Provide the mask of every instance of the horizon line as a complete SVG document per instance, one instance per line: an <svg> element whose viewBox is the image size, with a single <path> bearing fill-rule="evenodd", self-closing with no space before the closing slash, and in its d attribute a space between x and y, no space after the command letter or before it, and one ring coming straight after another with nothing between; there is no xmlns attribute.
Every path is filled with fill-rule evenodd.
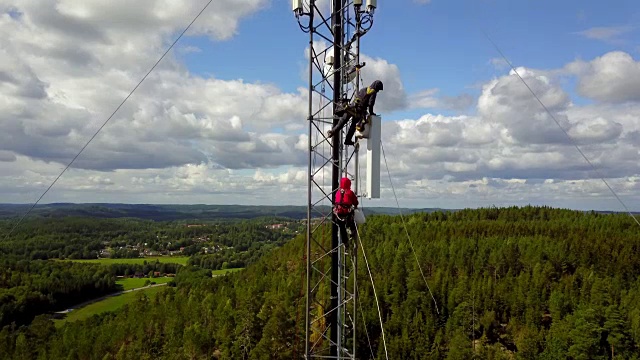
<svg viewBox="0 0 640 360"><path fill-rule="evenodd" d="M238 204L217 204L195 203L186 204L166 203L134 203L112 202L52 202L48 203L38 203L36 207L55 205L119 205L142 206L232 206L255 207L297 207L306 208L308 205L296 205L292 204L280 205L274 205L258 204L254 205ZM400 207L400 209L415 210L435 210L448 211L471 210L475 210L495 208L500 209L506 208L543 207L547 207L551 209L555 209L586 212L592 211L597 212L622 213L628 213L623 210L615 210L593 209L586 210L566 207L556 207L549 205L534 205L530 204L524 205L519 205L514 204L510 205L506 205L496 206L498 205L470 207L472 206L456 208L428 207ZM0 206L32 206L32 203L0 203ZM369 206L365 208L375 208L398 209L398 206ZM631 211L631 213L640 215L640 211ZM332 206L329 204L325 205L316 205L319 206Z"/></svg>

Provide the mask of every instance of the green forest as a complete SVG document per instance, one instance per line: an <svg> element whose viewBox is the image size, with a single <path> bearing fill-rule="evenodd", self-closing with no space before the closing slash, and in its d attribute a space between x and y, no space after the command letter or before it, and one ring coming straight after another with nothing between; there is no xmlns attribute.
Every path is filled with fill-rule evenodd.
<svg viewBox="0 0 640 360"><path fill-rule="evenodd" d="M411 214L403 217L387 215L369 216L359 231L372 272L381 308L389 359L639 359L640 331L640 228L628 214L604 214L537 207L514 207ZM56 328L47 315L39 315L28 325L6 324L0 333L0 359L300 359L304 350L304 235L300 235L282 246L264 253L244 270L212 279L210 270L201 268L202 257L191 265L176 268L175 286L150 297L139 294L136 300L119 311L100 315ZM377 308L364 263L359 261L359 294L365 320L359 322L357 345L360 358L385 359ZM403 219L438 307L438 313L420 273L403 227ZM27 253L10 251L4 244L5 254L28 257ZM9 275L3 273L2 287L7 287Z"/></svg>
<svg viewBox="0 0 640 360"><path fill-rule="evenodd" d="M121 258L139 258L144 251L149 255L202 255L194 258L194 263L217 271L226 262L229 267L242 268L273 248L281 246L296 235L296 231L304 231L304 225L297 221L290 221L284 229L271 229L266 227L278 219L270 218L260 218L249 220L226 222L205 222L192 224L174 221L158 221L138 219L106 219L87 217L68 216L62 218L48 219L31 218L22 222L9 236L0 240L0 258L9 258L22 260L73 259L95 259L100 257ZM0 233L7 234L13 229L16 221L0 220Z"/></svg>
<svg viewBox="0 0 640 360"><path fill-rule="evenodd" d="M222 221L226 222L271 217L277 217L298 220L307 219L307 207L286 205L275 206L255 205L208 205L200 204L188 205L166 204L162 205L146 204L89 203L80 204L70 203L54 203L50 204L38 204L30 212L31 204L0 204L0 219L18 219L29 211L28 218L59 218L71 216L112 219L119 218L133 218L158 221ZM366 210L367 214L391 214L419 212L431 212L439 209L430 208L420 209L405 209L378 207L368 207ZM318 210L325 212L331 208L325 205L319 205Z"/></svg>
<svg viewBox="0 0 640 360"><path fill-rule="evenodd" d="M68 262L20 261L0 260L0 326L16 323L20 325L28 323L37 315L48 311L61 310L69 306L112 292L116 291L115 279L106 268L100 266L79 264Z"/></svg>

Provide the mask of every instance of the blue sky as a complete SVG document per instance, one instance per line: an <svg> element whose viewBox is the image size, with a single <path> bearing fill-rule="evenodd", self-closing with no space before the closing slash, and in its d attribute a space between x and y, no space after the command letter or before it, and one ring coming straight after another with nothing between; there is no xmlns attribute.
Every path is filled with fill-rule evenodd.
<svg viewBox="0 0 640 360"><path fill-rule="evenodd" d="M640 44L631 40L638 36L637 24L640 19L640 7L636 1L626 0L612 2L598 1L585 2L576 0L552 2L514 1L452 1L434 0L428 4L419 4L409 0L380 1L373 28L363 39L363 51L374 57L381 57L399 66L406 91L412 93L435 87L440 89L439 95L454 96L466 93L476 95L480 92L474 85L503 74L506 70L497 70L489 61L500 56L481 31L485 30L515 66L523 65L543 69L559 68L577 58L590 59L612 50L623 50L637 55ZM236 36L229 41L213 42L204 37L185 38L181 45L198 47L201 51L184 55L183 59L192 73L224 79L243 79L248 82L265 82L277 84L283 91L293 92L298 87L307 85L300 77L300 70L304 63L302 56L308 37L299 30L288 1L274 1L269 8L243 20ZM587 38L577 33L596 27L631 27L608 41ZM414 115L415 111L401 112L397 116ZM446 114L442 109L434 109Z"/></svg>

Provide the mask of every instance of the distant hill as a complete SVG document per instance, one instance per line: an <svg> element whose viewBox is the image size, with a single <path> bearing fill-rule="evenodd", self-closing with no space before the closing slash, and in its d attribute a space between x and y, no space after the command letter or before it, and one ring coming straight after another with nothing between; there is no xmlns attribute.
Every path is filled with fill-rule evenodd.
<svg viewBox="0 0 640 360"><path fill-rule="evenodd" d="M71 216L105 218L136 218L159 221L194 220L250 219L264 217L274 217L296 219L307 219L307 206L256 206L234 205L163 205L139 204L89 203L76 204L72 203L52 203L38 205L29 213L29 217L37 217L50 218ZM25 204L0 204L0 219L16 218L22 216L33 205ZM399 208L385 207L364 208L365 215L381 214L396 215L400 213ZM411 209L403 208L401 213L406 214L421 212L432 212L442 210L438 208ZM324 211L328 211L328 207L319 207ZM311 216L317 217L318 213Z"/></svg>

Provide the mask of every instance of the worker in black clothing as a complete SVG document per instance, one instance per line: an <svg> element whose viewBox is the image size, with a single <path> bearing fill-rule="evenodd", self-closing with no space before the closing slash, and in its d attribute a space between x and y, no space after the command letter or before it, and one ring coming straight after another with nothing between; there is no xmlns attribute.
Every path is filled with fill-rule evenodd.
<svg viewBox="0 0 640 360"><path fill-rule="evenodd" d="M377 93L383 90L383 83L379 80L375 80L369 87L361 89L357 92L353 101L343 109L336 111L336 115L341 116L339 121L334 128L328 131L328 136L331 137L337 132L353 117L353 119L348 130L344 144L347 145L354 145L353 138L357 124L362 121L369 115L376 115L373 111Z"/></svg>

